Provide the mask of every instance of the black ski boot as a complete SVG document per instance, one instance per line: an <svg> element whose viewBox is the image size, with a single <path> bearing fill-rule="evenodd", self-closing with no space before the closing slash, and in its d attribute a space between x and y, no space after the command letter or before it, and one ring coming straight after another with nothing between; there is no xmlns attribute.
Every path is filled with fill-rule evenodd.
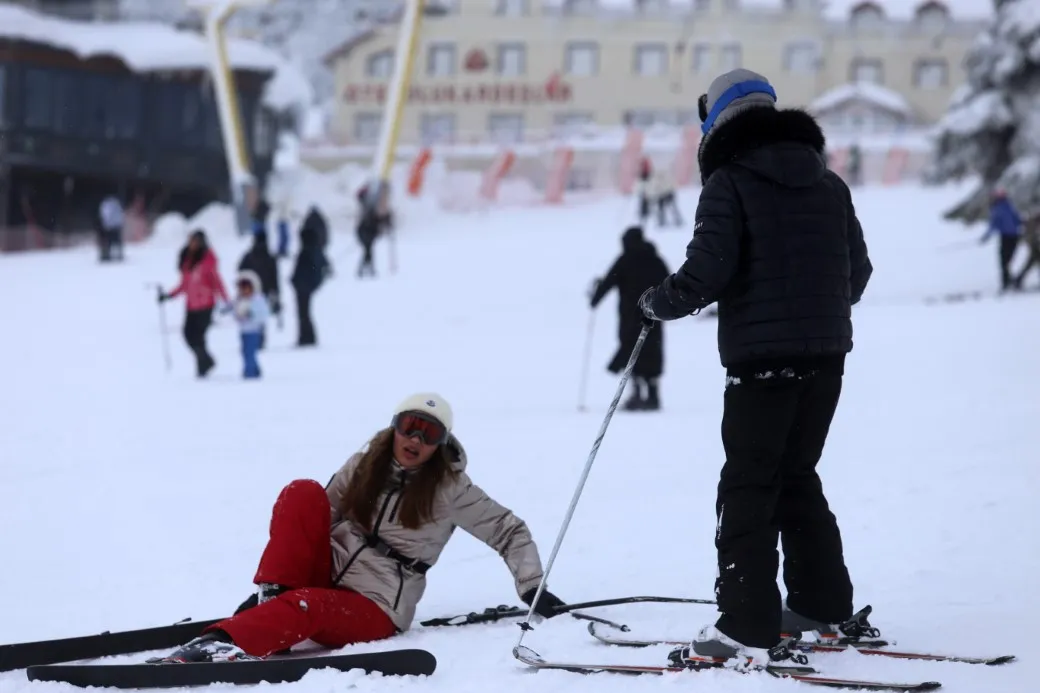
<svg viewBox="0 0 1040 693"><path fill-rule="evenodd" d="M159 664L184 663L201 663L224 662L258 660L262 658L249 655L233 643L228 634L218 630L207 633L189 642L165 657L149 660L148 663Z"/></svg>
<svg viewBox="0 0 1040 693"><path fill-rule="evenodd" d="M658 379L655 378L651 379L647 379L647 396L643 404L643 409L647 411L655 411L660 410L661 406L660 405L658 383Z"/></svg>
<svg viewBox="0 0 1040 693"><path fill-rule="evenodd" d="M622 409L626 411L641 411L645 409L645 400L643 394L646 383L643 378L637 376L632 379L632 396L622 405Z"/></svg>
<svg viewBox="0 0 1040 693"><path fill-rule="evenodd" d="M790 610L785 606L782 613L782 635L803 639L808 634L815 638L812 642L824 645L847 645L880 639L880 630L869 624L868 617L872 611L872 607L868 605L844 622L837 624L831 624L804 617Z"/></svg>

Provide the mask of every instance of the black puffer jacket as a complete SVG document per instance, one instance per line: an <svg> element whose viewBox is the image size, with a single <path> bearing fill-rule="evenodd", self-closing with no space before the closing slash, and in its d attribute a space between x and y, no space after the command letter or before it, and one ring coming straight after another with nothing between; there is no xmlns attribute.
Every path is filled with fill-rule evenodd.
<svg viewBox="0 0 1040 693"><path fill-rule="evenodd" d="M662 320L683 317L717 301L719 309L718 342L722 364L733 372L751 368L831 362L841 367L844 355L852 349L851 305L859 301L873 270L847 185L825 166L823 134L814 119L803 111L763 109L747 111L722 124L704 139L699 155L703 185L693 235L684 265L664 282L654 296L653 309Z"/></svg>

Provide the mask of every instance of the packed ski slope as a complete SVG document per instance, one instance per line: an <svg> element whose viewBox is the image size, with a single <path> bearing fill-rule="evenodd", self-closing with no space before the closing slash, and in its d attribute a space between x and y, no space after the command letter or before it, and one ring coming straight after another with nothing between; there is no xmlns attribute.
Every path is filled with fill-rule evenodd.
<svg viewBox="0 0 1040 693"><path fill-rule="evenodd" d="M634 202L616 199L583 207L507 211L467 217L410 214L399 243L399 273L388 276L386 247L379 247L380 279L361 282L352 277L357 257L351 229L337 228L329 253L339 273L315 298L319 349L293 350L294 315L261 355L262 382L241 382L236 330L226 318L209 335L218 366L208 382L197 382L179 333L183 304L165 306L174 370L164 371L158 309L147 281L172 285L178 237L129 248L126 265L99 267L92 249L0 257L0 363L4 363L0 449L0 642L16 642L222 616L247 596L277 491L294 477L326 478L389 419L393 405L412 390L435 389L451 400L474 480L528 521L546 559L617 381L603 369L616 346L613 298L596 315L587 413L577 412L590 280L610 266ZM815 665L835 677L941 680L950 693L1031 691L1040 672L1038 658L1040 544L1035 495L1040 486L1037 295L927 306L925 296L996 286L996 249L972 245L981 228L967 232L938 220L958 191L909 188L857 191L856 198L876 270L864 302L855 309L856 344L821 473L842 527L858 605L874 604L874 624L903 648L966 654L1018 654L1020 660L1001 668L895 661L851 653L815 656ZM719 435L723 380L710 316L667 324L662 413L615 415L549 583L568 601L648 594L712 597L714 494L722 454ZM520 633L514 622L411 632L395 640L356 648L423 647L437 654L440 668L430 679L394 679L315 671L286 693L356 690L634 692L679 687L728 692L797 690L797 683L718 672L677 675L669 679L524 671L510 653ZM502 559L470 536L459 532L432 573L417 620L519 602ZM550 659L663 663L668 649L622 650L594 643L580 621L560 616L528 633L524 643ZM686 637L715 616L712 606L633 605L598 612L633 626L633 635ZM224 275L228 281L248 241L211 227ZM673 270L681 261L689 230L650 231ZM56 684L29 684L18 670L0 675L0 693L72 689ZM693 216L694 195L680 199L687 216Z"/></svg>

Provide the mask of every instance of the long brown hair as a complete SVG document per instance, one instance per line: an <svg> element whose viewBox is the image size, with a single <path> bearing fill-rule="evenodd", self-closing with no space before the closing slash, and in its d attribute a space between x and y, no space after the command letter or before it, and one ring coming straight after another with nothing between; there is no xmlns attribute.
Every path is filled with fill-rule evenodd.
<svg viewBox="0 0 1040 693"><path fill-rule="evenodd" d="M367 531L371 531L380 495L387 489L393 466L393 448L394 432L391 427L380 431L372 438L358 463L342 500L340 511L344 517L349 517ZM423 524L431 520L434 502L438 488L443 481L456 476L446 445L440 445L427 462L409 474L403 489L397 516L401 525L410 529L417 529Z"/></svg>

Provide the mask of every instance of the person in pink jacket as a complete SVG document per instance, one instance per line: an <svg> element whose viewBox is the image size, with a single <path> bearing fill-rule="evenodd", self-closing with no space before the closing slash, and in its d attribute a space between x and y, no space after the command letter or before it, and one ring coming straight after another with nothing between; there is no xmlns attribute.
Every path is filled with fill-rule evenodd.
<svg viewBox="0 0 1040 693"><path fill-rule="evenodd" d="M205 337L212 320L212 315L218 298L226 305L230 303L228 295L218 271L217 258L209 247L205 234L201 229L192 232L187 245L180 253L178 264L182 280L173 290L167 293L160 290L158 299L160 303L184 293L187 311L184 323L183 332L186 343L196 357L198 377L205 377L215 365L215 361L207 351Z"/></svg>

